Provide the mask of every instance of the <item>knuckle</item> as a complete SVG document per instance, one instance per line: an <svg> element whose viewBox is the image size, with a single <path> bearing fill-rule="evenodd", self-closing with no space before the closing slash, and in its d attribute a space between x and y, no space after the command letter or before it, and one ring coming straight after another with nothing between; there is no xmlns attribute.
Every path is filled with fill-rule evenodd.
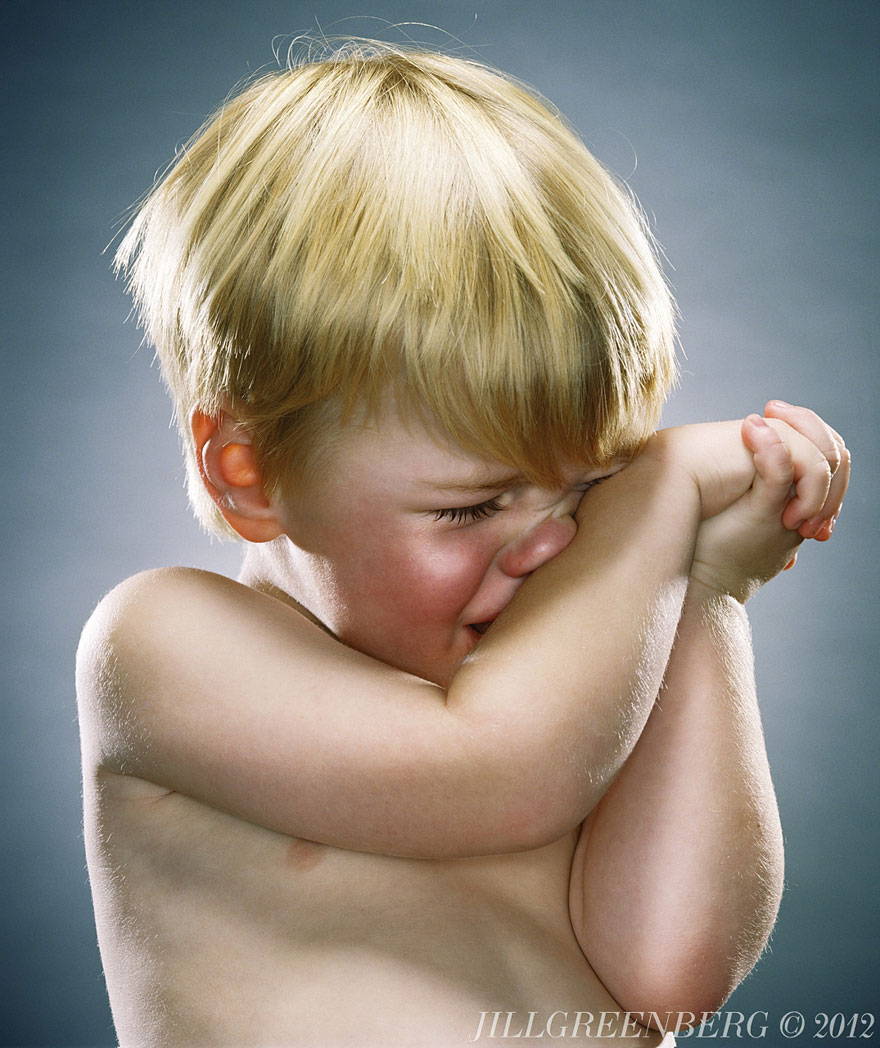
<svg viewBox="0 0 880 1048"><path fill-rule="evenodd" d="M835 475L840 467L841 461L840 453L835 444L833 448L823 453L827 465L831 475Z"/></svg>
<svg viewBox="0 0 880 1048"><path fill-rule="evenodd" d="M831 468L832 473L836 473L840 466L842 457L841 452L841 443L830 427L823 423L823 430L825 437L824 443L826 448L825 454Z"/></svg>

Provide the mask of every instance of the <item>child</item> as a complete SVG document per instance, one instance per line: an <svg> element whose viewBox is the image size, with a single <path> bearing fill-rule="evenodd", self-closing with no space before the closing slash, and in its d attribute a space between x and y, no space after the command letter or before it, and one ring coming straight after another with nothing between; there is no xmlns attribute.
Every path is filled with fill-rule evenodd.
<svg viewBox="0 0 880 1048"><path fill-rule="evenodd" d="M141 209L119 253L173 398L186 452L192 502L203 523L247 542L240 581L174 568L127 580L104 599L86 626L78 657L88 860L113 1015L122 1046L448 1046L508 1038L650 1045L718 1008L760 955L775 917L782 881L781 837L753 687L745 598L792 560L801 537L829 538L849 478L841 439L811 412L772 401L763 418L653 432L674 374L672 303L633 204L553 113L520 86L479 65L449 57L365 46L260 79L226 105L184 152Z"/></svg>

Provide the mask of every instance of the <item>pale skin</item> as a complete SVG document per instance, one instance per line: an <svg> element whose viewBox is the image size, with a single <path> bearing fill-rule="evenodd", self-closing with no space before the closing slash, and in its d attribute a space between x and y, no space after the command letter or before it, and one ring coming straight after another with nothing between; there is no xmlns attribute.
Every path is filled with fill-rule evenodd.
<svg viewBox="0 0 880 1048"><path fill-rule="evenodd" d="M250 544L240 584L205 573L174 570L137 576L105 598L85 630L79 661L88 850L105 968L121 1044L453 1045L469 1042L485 1010L708 1011L718 1007L764 946L778 903L782 872L779 827L751 678L751 650L740 601L790 561L802 537L828 538L846 489L850 464L841 440L811 411L768 404L769 423L725 423L661 432L635 461L584 494L591 481L610 472L575 466L565 489L543 490L387 414L379 426L351 430L316 486L287 499L266 499L248 435L231 417L193 416L206 484L231 524ZM660 1037L641 1028L621 1043L656 1044Z"/></svg>

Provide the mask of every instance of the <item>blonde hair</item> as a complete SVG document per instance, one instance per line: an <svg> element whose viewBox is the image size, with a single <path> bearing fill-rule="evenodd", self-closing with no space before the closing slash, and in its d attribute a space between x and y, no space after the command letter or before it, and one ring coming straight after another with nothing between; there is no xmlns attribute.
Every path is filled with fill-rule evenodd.
<svg viewBox="0 0 880 1048"><path fill-rule="evenodd" d="M318 456L323 443L356 406L375 412L389 395L468 451L494 457L542 483L557 483L566 462L606 462L617 452L639 445L654 428L675 373L673 305L638 208L557 115L526 88L476 61L361 42L327 58L263 76L222 107L185 149L140 208L117 254L170 391L187 456L191 500L201 521L218 532L226 528L198 478L188 418L195 405L212 415L228 404L252 432L268 491L285 490Z"/></svg>

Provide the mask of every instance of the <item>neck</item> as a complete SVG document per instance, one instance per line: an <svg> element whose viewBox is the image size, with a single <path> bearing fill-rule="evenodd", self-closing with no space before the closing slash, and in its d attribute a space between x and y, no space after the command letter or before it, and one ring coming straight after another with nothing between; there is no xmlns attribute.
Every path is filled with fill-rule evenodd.
<svg viewBox="0 0 880 1048"><path fill-rule="evenodd" d="M240 583L283 602L332 635L332 631L320 617L321 609L317 594L307 583L308 576L299 561L308 555L294 545L284 536L270 542L257 544L249 543L246 550L243 565L238 577Z"/></svg>

